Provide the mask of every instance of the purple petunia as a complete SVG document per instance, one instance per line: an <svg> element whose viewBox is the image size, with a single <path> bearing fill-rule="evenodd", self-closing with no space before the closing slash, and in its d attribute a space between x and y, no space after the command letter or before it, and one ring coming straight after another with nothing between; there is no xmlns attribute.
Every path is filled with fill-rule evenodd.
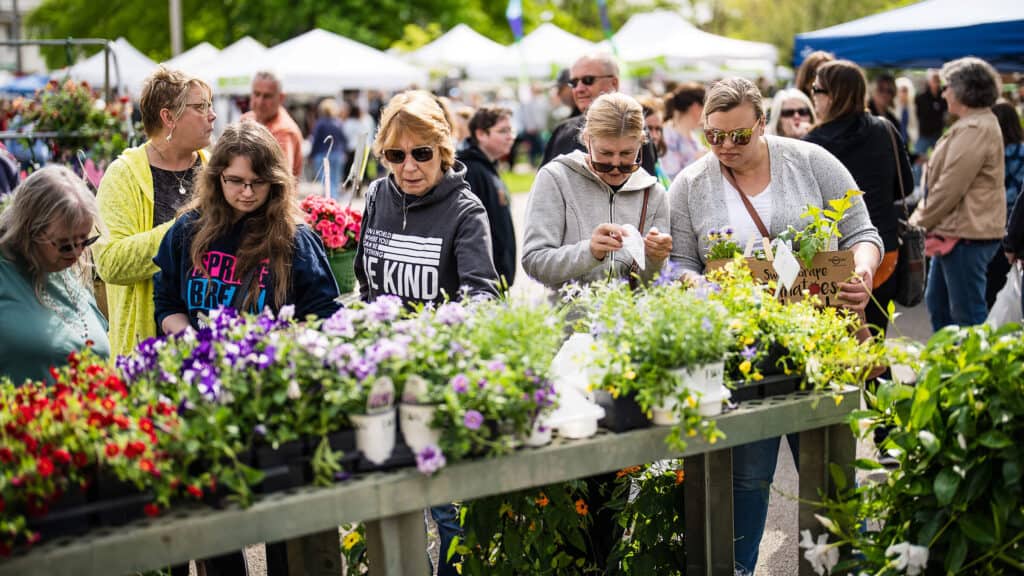
<svg viewBox="0 0 1024 576"><path fill-rule="evenodd" d="M253 428L253 432L257 435L262 437L267 435L267 427L263 424L258 424Z"/></svg>
<svg viewBox="0 0 1024 576"><path fill-rule="evenodd" d="M756 346L746 346L741 352L741 356L746 360L753 360L757 353L757 349Z"/></svg>
<svg viewBox="0 0 1024 576"><path fill-rule="evenodd" d="M704 317L701 322L701 329L706 332L712 331L713 325L711 321L706 317Z"/></svg>
<svg viewBox="0 0 1024 576"><path fill-rule="evenodd" d="M417 467L420 472L428 476L433 474L446 465L446 460L440 448L432 444L426 446L416 455Z"/></svg>
<svg viewBox="0 0 1024 576"><path fill-rule="evenodd" d="M479 429L483 422L483 415L479 411L473 410L468 410L464 417L464 423L465 427L471 430L475 430Z"/></svg>
<svg viewBox="0 0 1024 576"><path fill-rule="evenodd" d="M442 324L450 326L463 323L467 317L467 313L464 307L458 304L452 303L445 303L438 308L435 316L436 320Z"/></svg>
<svg viewBox="0 0 1024 576"><path fill-rule="evenodd" d="M506 368L505 363L500 360L491 360L487 365L487 370L494 372L503 372Z"/></svg>
<svg viewBox="0 0 1024 576"><path fill-rule="evenodd" d="M365 310L367 316L372 320L378 322L391 322L397 319L401 312L402 308L402 302L399 297L390 295L385 295L379 297L368 305Z"/></svg>
<svg viewBox="0 0 1024 576"><path fill-rule="evenodd" d="M348 338L354 337L356 332L354 323L357 313L350 309L345 308L341 308L323 323L322 328L326 334Z"/></svg>
<svg viewBox="0 0 1024 576"><path fill-rule="evenodd" d="M452 388L455 392L460 394L468 392L469 379L465 374L459 373L450 380L450 384Z"/></svg>

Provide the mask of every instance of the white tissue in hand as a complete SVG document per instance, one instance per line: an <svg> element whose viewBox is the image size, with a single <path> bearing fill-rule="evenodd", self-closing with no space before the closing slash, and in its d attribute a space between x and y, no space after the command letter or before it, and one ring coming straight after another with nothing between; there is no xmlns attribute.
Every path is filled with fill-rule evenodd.
<svg viewBox="0 0 1024 576"><path fill-rule="evenodd" d="M626 251L636 262L640 270L645 270L645 253L643 236L632 224L627 224L622 227L626 234L622 239L623 247Z"/></svg>
<svg viewBox="0 0 1024 576"><path fill-rule="evenodd" d="M788 290L793 286L800 271L800 264L786 243L779 243L776 248L772 265L779 278L779 286L784 287Z"/></svg>

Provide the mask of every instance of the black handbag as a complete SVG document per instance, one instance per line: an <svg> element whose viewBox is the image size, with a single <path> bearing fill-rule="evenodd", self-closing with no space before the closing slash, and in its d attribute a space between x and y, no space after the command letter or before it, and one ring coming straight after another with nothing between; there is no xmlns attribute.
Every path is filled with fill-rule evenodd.
<svg viewBox="0 0 1024 576"><path fill-rule="evenodd" d="M906 196L903 184L902 167L899 156L899 149L895 135L895 126L886 121L896 164L903 216L898 222L899 248L897 264L894 273L897 285L894 300L903 307L912 307L918 305L924 298L926 280L925 230L910 223L905 201Z"/></svg>

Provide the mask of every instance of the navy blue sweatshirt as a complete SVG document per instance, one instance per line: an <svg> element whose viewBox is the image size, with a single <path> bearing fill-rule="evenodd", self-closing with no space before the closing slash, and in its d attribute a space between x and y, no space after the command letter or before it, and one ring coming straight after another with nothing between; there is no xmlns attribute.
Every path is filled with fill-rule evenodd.
<svg viewBox="0 0 1024 576"><path fill-rule="evenodd" d="M355 272L362 300L371 301L383 294L399 295L406 305L422 302L443 302L446 296L453 301L459 299L463 289L469 294L497 296L497 275L492 258L492 245L487 214L481 201L471 191L465 179L466 167L457 160L433 189L419 197L405 194L395 184L392 175L374 181L368 192L360 240L355 261Z"/></svg>
<svg viewBox="0 0 1024 576"><path fill-rule="evenodd" d="M192 268L190 253L193 236L192 227L199 213L192 211L179 218L164 237L154 261L160 269L154 276L155 319L159 330L164 318L175 313L186 313L192 328L202 328L199 316L219 307L230 305L236 290L245 280L235 272L235 256L251 216L244 217L235 223L228 234L214 241L204 257L211 278L206 278L201 271ZM335 301L339 292L320 239L306 225L300 225L296 232L292 258L290 293L285 299L285 304L294 304L296 318L301 319L311 314L324 318L333 314L341 305ZM274 283L268 261L264 259L256 273L260 289L256 308L248 312L257 312L268 306L277 313L274 303Z"/></svg>

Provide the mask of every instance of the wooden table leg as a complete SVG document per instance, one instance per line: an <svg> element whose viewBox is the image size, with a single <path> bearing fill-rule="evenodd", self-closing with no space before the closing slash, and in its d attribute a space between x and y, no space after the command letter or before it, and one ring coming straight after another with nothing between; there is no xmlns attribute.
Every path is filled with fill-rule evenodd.
<svg viewBox="0 0 1024 576"><path fill-rule="evenodd" d="M335 528L324 532L312 534L287 541L288 568L289 576L341 576L342 570L340 539L339 530Z"/></svg>
<svg viewBox="0 0 1024 576"><path fill-rule="evenodd" d="M390 576L411 576L429 574L430 567L427 555L426 530L423 511L420 510L400 515L366 522L367 553L371 573L375 575Z"/></svg>
<svg viewBox="0 0 1024 576"><path fill-rule="evenodd" d="M734 540L732 474L732 449L726 449L684 458L686 481L684 494L685 502L685 528L687 568L686 575L707 575L732 574L734 569Z"/></svg>
<svg viewBox="0 0 1024 576"><path fill-rule="evenodd" d="M821 501L824 494L834 498L837 492L829 471L829 463L837 464L843 469L848 488L852 486L855 478L854 461L856 457L856 440L848 424L838 424L827 427L805 431L800 434L799 507L799 530L809 530L815 540L825 529L814 517L814 513L820 513L820 508L812 503ZM810 564L804 560L801 549L798 560L800 576L811 576L815 574Z"/></svg>

